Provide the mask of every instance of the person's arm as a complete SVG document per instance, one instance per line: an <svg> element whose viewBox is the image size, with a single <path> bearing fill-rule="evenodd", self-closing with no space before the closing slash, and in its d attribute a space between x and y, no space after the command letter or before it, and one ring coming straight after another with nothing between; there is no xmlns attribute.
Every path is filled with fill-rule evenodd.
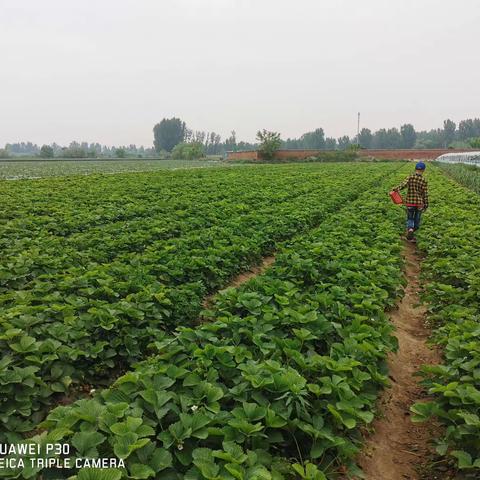
<svg viewBox="0 0 480 480"><path fill-rule="evenodd" d="M429 202L428 193L428 184L426 180L425 181L423 193L423 210L426 210L428 207Z"/></svg>
<svg viewBox="0 0 480 480"><path fill-rule="evenodd" d="M407 177L401 184L394 188L393 187L393 191L397 191L402 190L408 185L408 182L410 177Z"/></svg>

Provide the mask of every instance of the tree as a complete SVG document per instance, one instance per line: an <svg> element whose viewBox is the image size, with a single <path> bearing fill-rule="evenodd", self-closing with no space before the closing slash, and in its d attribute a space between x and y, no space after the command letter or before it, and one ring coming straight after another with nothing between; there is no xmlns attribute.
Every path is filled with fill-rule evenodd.
<svg viewBox="0 0 480 480"><path fill-rule="evenodd" d="M445 148L449 146L455 139L456 129L456 125L452 120L448 119L444 121L443 126L443 139L444 145L443 145Z"/></svg>
<svg viewBox="0 0 480 480"><path fill-rule="evenodd" d="M191 160L200 158L205 157L204 148L203 144L199 142L193 142L187 143L183 142L176 145L173 149L172 154L172 158L177 159Z"/></svg>
<svg viewBox="0 0 480 480"><path fill-rule="evenodd" d="M282 142L282 146L286 149L298 149L302 147L304 145L301 145L301 140L297 139L293 138L295 139L288 138L287 140L283 141Z"/></svg>
<svg viewBox="0 0 480 480"><path fill-rule="evenodd" d="M403 138L401 134L398 129L394 127L387 130L386 135L387 133L387 144L386 148L397 149L398 149L403 147Z"/></svg>
<svg viewBox="0 0 480 480"><path fill-rule="evenodd" d="M43 145L40 150L40 152L39 154L41 158L53 158L54 156L54 151L52 147L47 145Z"/></svg>
<svg viewBox="0 0 480 480"><path fill-rule="evenodd" d="M231 132L231 136L225 140L224 144L225 148L225 151L236 151L237 147L236 137L236 133L234 130Z"/></svg>
<svg viewBox="0 0 480 480"><path fill-rule="evenodd" d="M302 135L300 139L303 144L303 148L308 149L325 149L325 137L323 128L318 128L312 132L308 132Z"/></svg>
<svg viewBox="0 0 480 480"><path fill-rule="evenodd" d="M328 150L335 150L337 146L337 142L335 138L331 137L327 137L325 141L325 149Z"/></svg>
<svg viewBox="0 0 480 480"><path fill-rule="evenodd" d="M280 133L268 131L264 129L257 132L256 138L260 143L258 150L263 158L269 160L273 158L276 151L280 148L281 144Z"/></svg>
<svg viewBox="0 0 480 480"><path fill-rule="evenodd" d="M338 145L339 149L344 150L351 144L351 140L350 140L349 136L345 135L346 136L339 137L338 140Z"/></svg>
<svg viewBox="0 0 480 480"><path fill-rule="evenodd" d="M471 148L480 149L480 137L476 137L478 138L474 138L470 139L469 144Z"/></svg>
<svg viewBox="0 0 480 480"><path fill-rule="evenodd" d="M187 138L187 134L185 140L188 144L189 141L190 143L193 142L204 144L206 136L206 132L204 131L195 131L188 135L188 141Z"/></svg>
<svg viewBox="0 0 480 480"><path fill-rule="evenodd" d="M5 150L14 155L37 155L39 152L39 147L31 142L20 142L22 143L6 144L5 146Z"/></svg>
<svg viewBox="0 0 480 480"><path fill-rule="evenodd" d="M373 136L373 148L378 149L388 148L388 138L386 129L383 128L376 131Z"/></svg>
<svg viewBox="0 0 480 480"><path fill-rule="evenodd" d="M415 146L417 148L423 149L436 148L441 148L443 145L443 129L433 129L429 131L422 131L417 133L417 140Z"/></svg>
<svg viewBox="0 0 480 480"><path fill-rule="evenodd" d="M370 129L366 128L362 128L362 129L359 134L359 137L358 142L362 148L369 149L371 148L373 139L373 136Z"/></svg>
<svg viewBox="0 0 480 480"><path fill-rule="evenodd" d="M62 149L62 155L66 158L86 158L86 154L85 150L80 147L75 146L71 146L68 148Z"/></svg>
<svg viewBox="0 0 480 480"><path fill-rule="evenodd" d="M414 128L412 124L405 124L401 126L400 133L402 138L401 139L402 148L409 149L413 148L415 144L416 140L416 133Z"/></svg>
<svg viewBox="0 0 480 480"><path fill-rule="evenodd" d="M178 118L174 118L169 119L165 118L159 123L155 125L153 129L154 137L154 146L157 153L164 150L171 152L176 145L185 140L186 128L185 122L183 122Z"/></svg>
<svg viewBox="0 0 480 480"><path fill-rule="evenodd" d="M474 118L473 121L474 137L480 137L480 118Z"/></svg>
<svg viewBox="0 0 480 480"><path fill-rule="evenodd" d="M476 132L474 121L471 119L466 119L468 120L464 120L459 123L458 133L459 139L463 140L467 140L470 138L474 137Z"/></svg>
<svg viewBox="0 0 480 480"><path fill-rule="evenodd" d="M9 152L6 148L4 149L0 149L0 159L4 159L9 158Z"/></svg>
<svg viewBox="0 0 480 480"><path fill-rule="evenodd" d="M241 141L237 143L237 149L241 151L250 150L255 150L257 146L257 145L247 142Z"/></svg>
<svg viewBox="0 0 480 480"><path fill-rule="evenodd" d="M215 133L216 132L212 132L206 135L205 146L205 150L207 154L211 155L215 155L220 153L220 149L221 137L220 135Z"/></svg>
<svg viewBox="0 0 480 480"><path fill-rule="evenodd" d="M126 156L126 152L124 148L119 148L115 149L115 156L118 158L125 158Z"/></svg>

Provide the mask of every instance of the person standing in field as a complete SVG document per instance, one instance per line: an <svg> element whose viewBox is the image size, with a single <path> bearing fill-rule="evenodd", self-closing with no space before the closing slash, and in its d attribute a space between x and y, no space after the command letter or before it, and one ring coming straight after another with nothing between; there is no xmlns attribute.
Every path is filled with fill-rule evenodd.
<svg viewBox="0 0 480 480"><path fill-rule="evenodd" d="M427 181L424 177L426 166L424 162L418 162L415 167L415 173L410 175L399 185L392 190L397 191L402 190L407 186L407 193L405 201L407 212L407 239L415 242L414 233L420 226L421 215L428 207L428 185Z"/></svg>

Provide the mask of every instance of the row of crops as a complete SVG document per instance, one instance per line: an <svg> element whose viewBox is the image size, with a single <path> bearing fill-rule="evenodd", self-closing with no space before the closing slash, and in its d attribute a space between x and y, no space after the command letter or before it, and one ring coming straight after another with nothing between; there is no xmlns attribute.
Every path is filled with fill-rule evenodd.
<svg viewBox="0 0 480 480"><path fill-rule="evenodd" d="M448 454L454 457L458 466L466 472L472 472L473 478L477 478L480 471L480 252L480 197L475 193L460 186L446 177L435 172L434 178L430 177L431 189L435 206L429 214L429 221L424 223L418 246L428 255L422 267L426 276L427 292L425 299L429 303L430 319L433 323L433 341L441 346L444 353L444 364L437 366L428 366L423 369L425 385L433 396L433 401L413 406L414 420L420 421L433 417L439 419L445 427L444 435L437 443L437 450L441 455ZM469 180L459 177L461 181L471 186ZM454 165L452 173L458 172Z"/></svg>
<svg viewBox="0 0 480 480"><path fill-rule="evenodd" d="M479 166L475 165L458 164L442 163L438 163L438 166L450 177L474 191L478 194L480 194L480 170Z"/></svg>
<svg viewBox="0 0 480 480"><path fill-rule="evenodd" d="M33 437L32 442L64 442L75 446L79 457L123 458L125 469L108 471L109 478L216 479L325 478L350 467L361 442L360 427L372 421L377 390L386 384L385 356L397 346L384 310L394 302L402 287L398 210L392 209L384 192L406 174L396 165L348 165L260 167L252 177L250 168L230 170L219 175L205 171L162 178L98 179L94 182L70 183L72 211L82 199L85 203L74 218L67 213L69 203L46 202L32 184L24 183L38 212L33 216L6 211L5 226L30 253L8 251L10 267L20 256L33 260L14 278L3 278L4 335L0 344L4 352L3 389L9 393L1 405L5 440L12 441L35 426L48 431ZM275 264L267 272L237 289L226 290L195 327L204 295L225 283L227 279L273 249L278 250ZM39 424L47 407L82 381L108 380L128 369L113 385L91 398L53 409L45 422ZM147 235L141 247L111 236L110 223L128 235L128 224ZM152 238L148 227L135 222L142 213L145 222L170 213L157 226L165 238ZM100 246L114 240L116 251L98 259L97 243L83 244L95 233ZM35 478L38 468L25 469L21 472L3 470L6 475ZM82 470L77 478L105 478L106 472ZM62 248L70 249L74 267L61 257ZM125 208L115 213L112 202L125 201ZM88 187L91 205L79 192ZM65 478L65 473L52 471L49 478ZM60 200L68 197L55 190L47 189ZM12 207L15 195L26 196L11 190ZM39 250L42 235L45 249Z"/></svg>
<svg viewBox="0 0 480 480"><path fill-rule="evenodd" d="M122 479L331 479L358 472L354 459L362 445L362 431L374 418L377 392L389 383L385 357L397 347L385 310L394 305L402 289L401 233L404 213L390 205L386 192L410 171L402 164L265 166L169 173L66 178L0 184L4 201L0 215L2 227L0 269L0 441L14 444L27 436L34 445L70 444L77 458L122 459L122 468L69 470L43 469L41 479L113 480ZM419 235L419 248L427 254L424 264L430 320L434 325L434 341L444 349L444 365L423 368L424 382L433 400L412 407L415 422L438 417L445 425L444 436L437 441L437 452L454 458L460 468L472 473L480 470L479 311L480 302L479 197L432 168L428 173L433 202ZM240 287L222 291L204 312L205 296L224 287L232 277L274 251L277 257L273 267ZM40 478L40 466L0 469L0 478Z"/></svg>
<svg viewBox="0 0 480 480"><path fill-rule="evenodd" d="M103 173L114 174L124 172L135 172L156 171L168 169L189 168L199 168L223 165L220 161L207 159L199 160L173 160L131 159L99 160L27 160L22 159L18 160L0 160L0 179L14 180L61 176L84 175L90 175L96 173Z"/></svg>
<svg viewBox="0 0 480 480"><path fill-rule="evenodd" d="M321 222L325 216L359 194L357 185L370 183L393 167L353 167L257 169L255 177L248 168L217 172L182 172L154 177L144 175L36 181L2 184L3 207L0 270L0 305L2 334L0 338L2 398L0 404L1 440L15 441L20 435L33 429L43 417L49 405L70 399L78 386L106 384L149 353L149 348L177 325L191 325L198 319L205 295L226 284L230 278L276 248L278 243Z"/></svg>

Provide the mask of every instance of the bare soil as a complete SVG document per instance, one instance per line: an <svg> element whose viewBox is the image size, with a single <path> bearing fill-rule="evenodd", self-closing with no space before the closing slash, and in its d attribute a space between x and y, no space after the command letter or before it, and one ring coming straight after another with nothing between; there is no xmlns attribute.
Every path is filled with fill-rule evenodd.
<svg viewBox="0 0 480 480"><path fill-rule="evenodd" d="M261 264L252 267L247 271L241 273L233 278L228 285L223 288L222 290L229 288L237 288L251 279L261 274L276 261L274 256L268 256L263 258ZM203 308L209 308L213 305L215 296L219 293L216 292L206 297L203 303Z"/></svg>
<svg viewBox="0 0 480 480"><path fill-rule="evenodd" d="M406 242L403 253L406 261L406 278L408 283L404 295L398 306L390 315L392 323L395 325L399 346L398 352L390 354L388 359L391 387L385 390L378 403L379 418L373 423L374 432L366 441L365 446L358 460L367 480L419 480L426 477L421 472L425 470L427 464L432 456L431 439L438 427L433 423L411 423L409 408L413 403L427 400L428 396L419 383L419 377L415 375L422 364L433 364L441 362L439 353L425 344L430 334L426 324L426 308L420 304L419 295L420 285L419 278L421 261L414 244Z"/></svg>

